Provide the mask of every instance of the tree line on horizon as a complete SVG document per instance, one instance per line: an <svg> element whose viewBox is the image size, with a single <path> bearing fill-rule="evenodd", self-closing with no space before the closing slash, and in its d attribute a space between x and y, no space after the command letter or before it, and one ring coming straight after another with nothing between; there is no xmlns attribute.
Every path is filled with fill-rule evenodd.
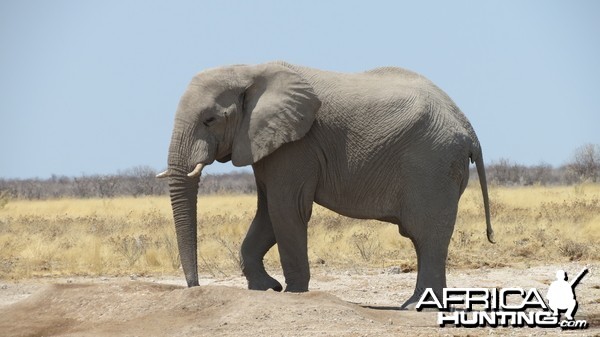
<svg viewBox="0 0 600 337"><path fill-rule="evenodd" d="M16 199L39 200L61 198L108 198L126 196L138 197L168 195L168 184L166 180L156 178L157 171L148 166L140 166L110 175L84 175L77 177L70 177L53 175L47 179L0 179L0 205L4 200ZM545 163L529 166L515 163L507 159L494 160L485 167L488 184L501 186L556 185L570 185L585 182L600 182L600 145L586 144L575 151L571 161L559 167L554 167ZM213 175L209 174L201 176L199 195L221 194L248 194L255 193L256 187L253 174L245 172L233 172ZM469 179L478 180L476 171L472 166Z"/></svg>

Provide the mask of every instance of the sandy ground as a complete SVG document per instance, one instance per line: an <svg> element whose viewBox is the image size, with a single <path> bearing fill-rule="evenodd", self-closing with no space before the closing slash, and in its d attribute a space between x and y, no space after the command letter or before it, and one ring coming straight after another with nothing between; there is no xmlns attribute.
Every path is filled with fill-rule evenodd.
<svg viewBox="0 0 600 337"><path fill-rule="evenodd" d="M215 279L202 274L202 286L188 289L183 286L183 277L129 278L45 278L11 282L0 280L0 336L292 336L372 336L395 335L420 336L443 335L453 336L494 335L572 335L600 336L600 262L588 265L590 271L576 288L579 307L575 319L587 319L590 329L563 331L558 328L474 328L440 327L436 325L437 313L395 310L412 292L416 276L414 272L404 274L393 268L362 270L335 270L323 265L312 269L311 292L301 294L249 291L242 276ZM544 296L558 269L563 269L575 276L585 265L577 263L562 265L469 270L449 270L448 287L505 287L538 288ZM278 280L283 281L282 275L273 274Z"/></svg>

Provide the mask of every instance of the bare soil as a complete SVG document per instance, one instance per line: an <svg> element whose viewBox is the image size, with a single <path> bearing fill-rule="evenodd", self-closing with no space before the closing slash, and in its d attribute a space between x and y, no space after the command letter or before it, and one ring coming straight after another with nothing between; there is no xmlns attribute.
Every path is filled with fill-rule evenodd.
<svg viewBox="0 0 600 337"><path fill-rule="evenodd" d="M245 279L241 276L218 278L202 275L202 286L189 289L184 286L183 277L75 278L42 278L13 282L0 280L0 336L292 336L371 336L396 335L419 336L444 335L452 336L483 335L575 335L600 336L600 263L588 264L590 272L575 289L579 306L575 319L586 319L591 327L585 330L568 330L536 328L461 328L436 326L436 312L399 311L398 307L412 292L416 276L415 272L403 273L397 268L361 270L336 270L323 265L312 269L311 292L300 294L250 291L246 289ZM557 270L564 269L570 275L575 275L585 266L580 263L546 266L449 270L448 287L505 287L538 288L544 295ZM275 274L276 278L282 281L283 276Z"/></svg>

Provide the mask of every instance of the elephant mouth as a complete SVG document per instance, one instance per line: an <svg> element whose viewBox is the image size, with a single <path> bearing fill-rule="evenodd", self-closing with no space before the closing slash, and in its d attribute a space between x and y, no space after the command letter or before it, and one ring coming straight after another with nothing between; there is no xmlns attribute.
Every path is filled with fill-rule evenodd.
<svg viewBox="0 0 600 337"><path fill-rule="evenodd" d="M231 161L232 154L230 153L226 155L216 159L217 161L221 163L225 163Z"/></svg>

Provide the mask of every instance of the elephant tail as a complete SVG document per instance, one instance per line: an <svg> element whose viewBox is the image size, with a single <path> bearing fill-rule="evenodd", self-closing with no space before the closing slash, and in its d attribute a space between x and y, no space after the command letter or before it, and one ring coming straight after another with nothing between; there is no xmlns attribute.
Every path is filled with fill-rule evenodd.
<svg viewBox="0 0 600 337"><path fill-rule="evenodd" d="M480 149L477 154L471 157L472 161L475 162L476 167L479 178L481 189L482 190L484 206L486 222L486 228L487 238L490 243L495 243L494 232L492 228L491 221L490 209L488 191L487 182L484 164L482 154Z"/></svg>

